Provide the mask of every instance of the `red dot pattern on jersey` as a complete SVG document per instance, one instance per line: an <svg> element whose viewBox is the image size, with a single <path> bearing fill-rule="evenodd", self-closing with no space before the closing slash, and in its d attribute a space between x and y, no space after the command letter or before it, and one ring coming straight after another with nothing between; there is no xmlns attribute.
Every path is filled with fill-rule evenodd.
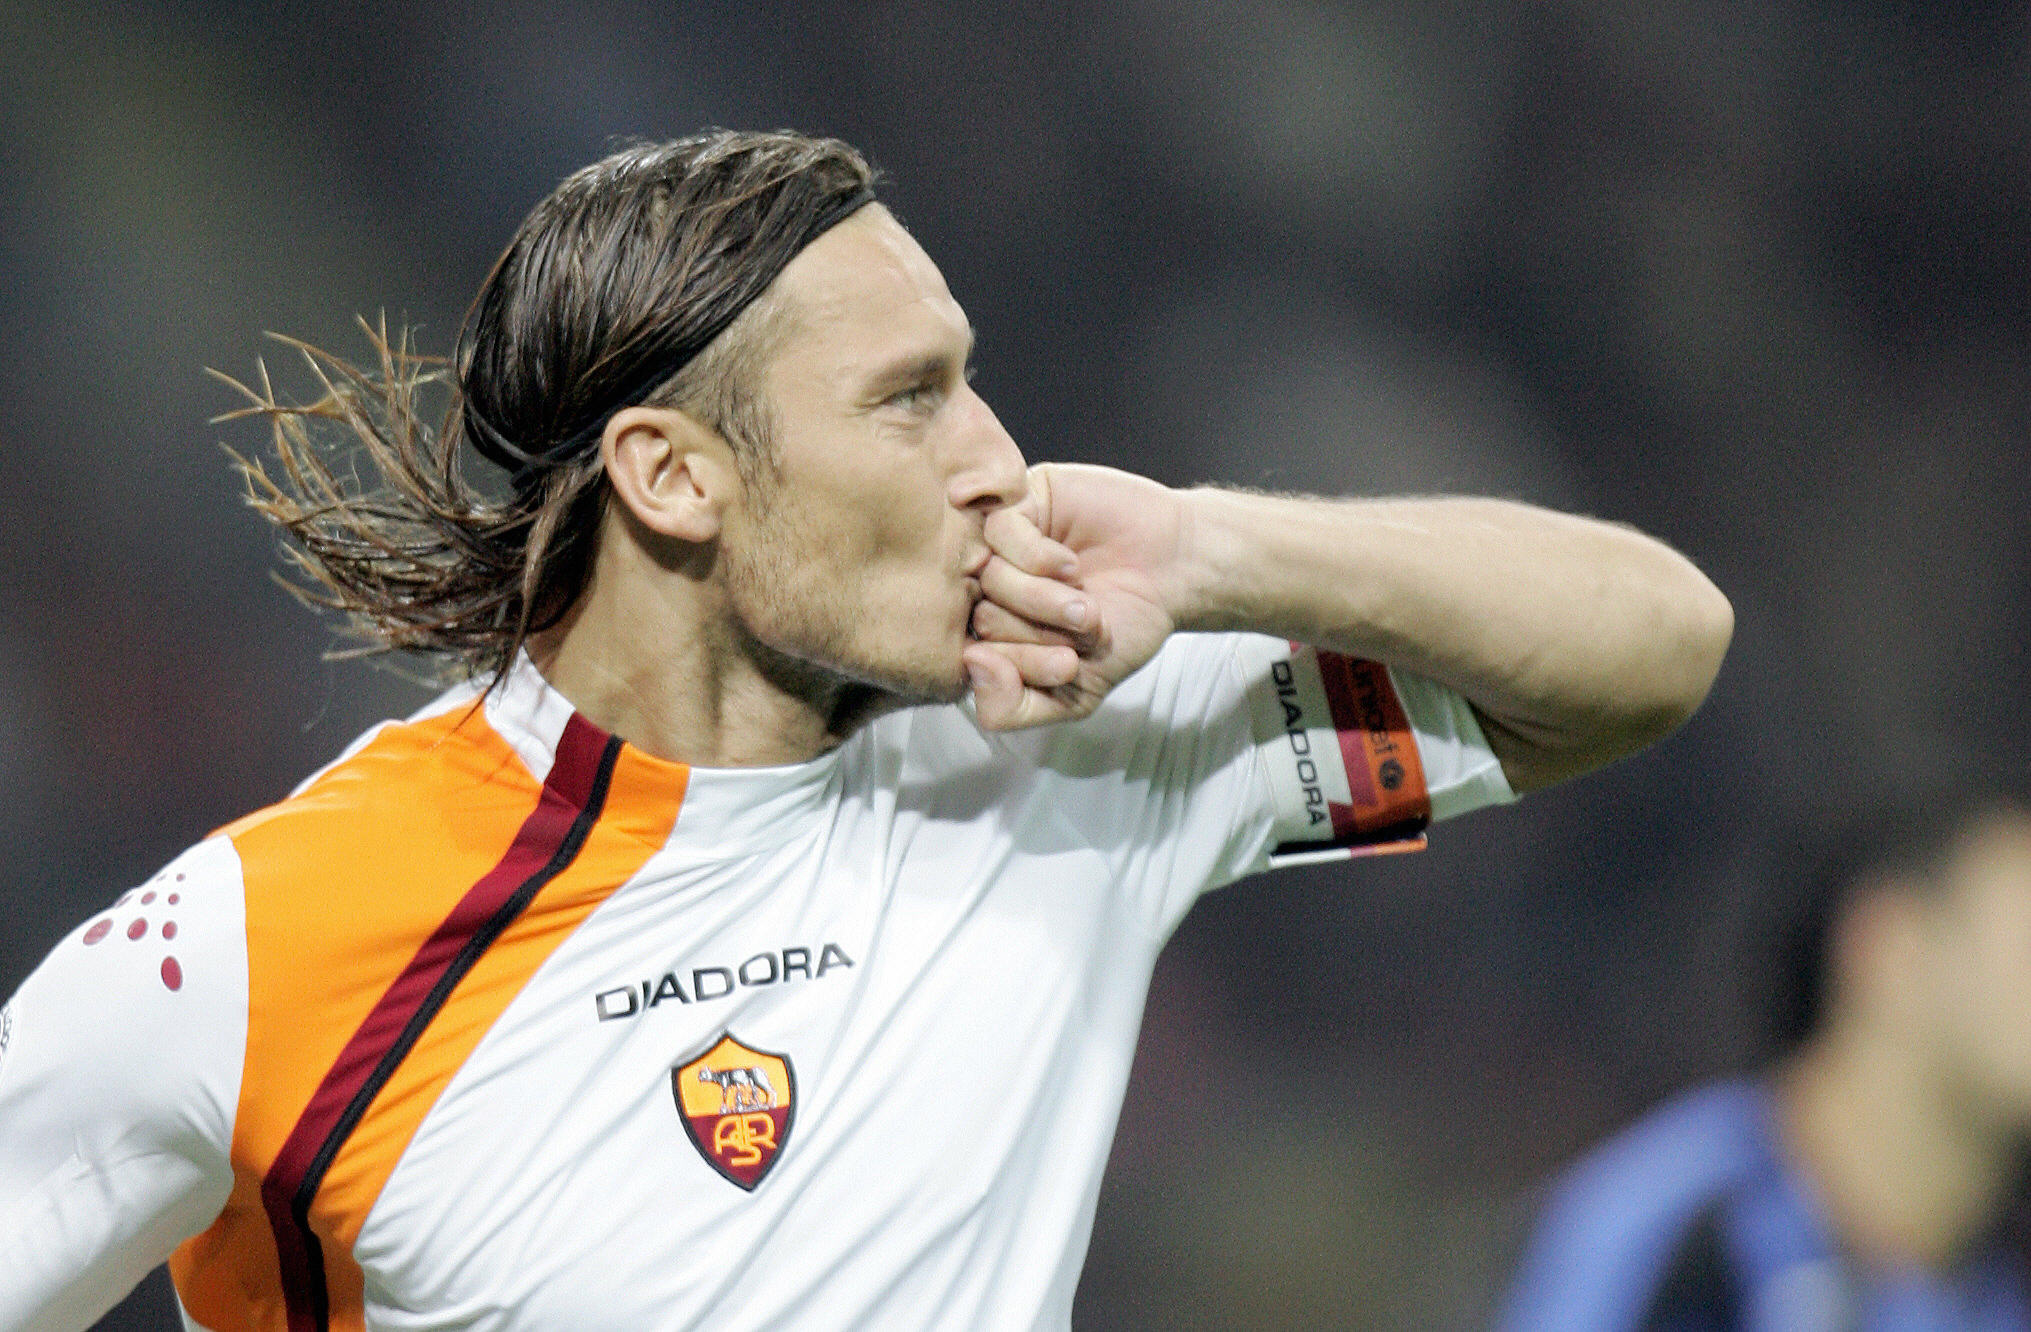
<svg viewBox="0 0 2031 1332"><path fill-rule="evenodd" d="M159 965L159 974L165 987L172 992L180 991L184 982L184 973L178 958L166 955ZM106 939L116 925L111 916L98 920L88 928L82 938L84 945L95 945ZM145 917L135 917L125 930L128 940L139 941L148 935L151 926ZM158 892L135 889L125 894L115 904L115 910L125 905L139 893L143 906L154 904ZM178 924L173 920L163 920L160 933L164 941L173 940L178 936ZM180 903L180 894L170 892L167 896L167 905L174 906ZM175 877L179 882L186 877L179 872Z"/></svg>

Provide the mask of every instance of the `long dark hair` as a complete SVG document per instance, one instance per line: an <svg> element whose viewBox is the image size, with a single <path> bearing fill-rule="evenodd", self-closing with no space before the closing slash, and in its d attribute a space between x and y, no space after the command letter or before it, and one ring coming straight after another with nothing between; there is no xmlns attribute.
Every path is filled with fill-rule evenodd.
<svg viewBox="0 0 2031 1332"><path fill-rule="evenodd" d="M873 172L859 152L839 141L793 134L716 131L671 142L630 146L570 176L529 214L479 290L448 361L418 354L407 330L361 323L375 354L365 366L291 338L322 391L307 405L280 401L263 365L254 386L223 376L249 403L219 419L256 416L270 423L277 468L234 454L252 505L286 534L291 591L308 603L341 611L356 645L335 655L422 652L471 675L500 675L530 635L556 624L584 589L607 496L598 443L606 422L622 407L644 403L683 407L726 436L743 468L767 454L770 416L754 381L780 319L762 294L803 246L872 198ZM475 457L501 470L484 484L469 475ZM449 399L433 429L422 404L435 396Z"/></svg>

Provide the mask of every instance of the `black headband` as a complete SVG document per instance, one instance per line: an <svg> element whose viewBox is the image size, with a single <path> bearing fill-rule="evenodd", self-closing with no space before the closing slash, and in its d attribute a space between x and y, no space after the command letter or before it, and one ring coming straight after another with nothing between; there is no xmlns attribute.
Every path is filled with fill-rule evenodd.
<svg viewBox="0 0 2031 1332"><path fill-rule="evenodd" d="M808 218L796 245L782 251L779 261L756 269L730 291L705 318L682 334L648 342L638 371L621 384L582 426L535 449L522 446L497 429L474 407L469 394L462 394L460 411L463 434L481 456L507 471L517 490L534 477L572 457L599 439L608 421L618 410L642 402L699 354L772 284L791 260L817 238L875 198L872 186L864 185L850 193L837 196ZM462 333L457 363L462 371L470 365L470 332Z"/></svg>

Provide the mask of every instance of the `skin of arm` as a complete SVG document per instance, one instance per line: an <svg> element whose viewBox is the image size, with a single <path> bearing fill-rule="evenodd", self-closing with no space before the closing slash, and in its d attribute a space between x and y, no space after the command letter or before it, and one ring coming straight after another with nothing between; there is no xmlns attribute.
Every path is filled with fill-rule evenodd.
<svg viewBox="0 0 2031 1332"><path fill-rule="evenodd" d="M1473 498L1319 499L1209 489L1177 490L1113 469L1047 464L1032 469L1029 498L988 518L985 535L993 549L965 658L983 726L1006 729L1082 717L1177 631L1253 631L1400 666L1453 687L1472 703L1513 789L1523 793L1574 776L1646 746L1685 722L1708 694L1733 631L1732 609L1722 593L1682 555L1631 528L1509 501Z"/></svg>

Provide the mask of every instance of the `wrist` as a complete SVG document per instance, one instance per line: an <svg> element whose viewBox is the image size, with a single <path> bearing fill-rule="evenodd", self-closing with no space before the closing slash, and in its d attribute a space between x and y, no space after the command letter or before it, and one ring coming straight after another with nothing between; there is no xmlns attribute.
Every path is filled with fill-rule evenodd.
<svg viewBox="0 0 2031 1332"><path fill-rule="evenodd" d="M1392 627L1406 602L1389 591L1388 552L1408 535L1401 520L1391 520L1389 506L1371 501L1333 501L1206 488L1183 492L1178 608L1174 613L1180 629L1263 633L1345 652L1377 655L1397 644Z"/></svg>
<svg viewBox="0 0 2031 1332"><path fill-rule="evenodd" d="M1245 581L1245 508L1254 497L1208 487L1175 491L1178 503L1178 554L1168 595L1170 616L1180 631L1224 631L1249 627Z"/></svg>

